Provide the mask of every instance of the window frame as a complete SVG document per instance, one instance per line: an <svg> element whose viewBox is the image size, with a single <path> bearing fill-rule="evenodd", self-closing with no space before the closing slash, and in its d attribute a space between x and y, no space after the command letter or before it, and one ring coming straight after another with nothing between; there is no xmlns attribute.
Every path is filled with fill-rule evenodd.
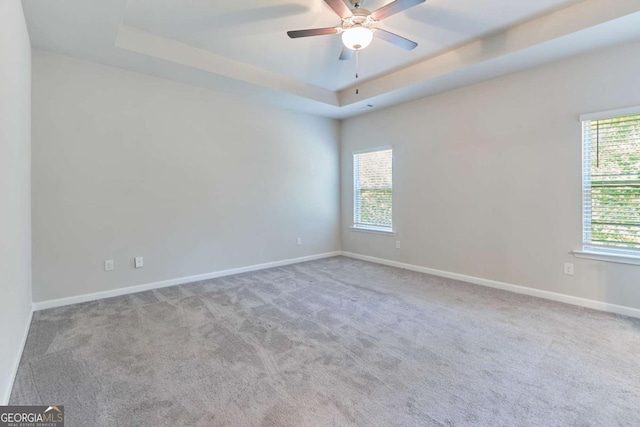
<svg viewBox="0 0 640 427"><path fill-rule="evenodd" d="M603 246L592 244L588 227L591 220L588 216L586 207L591 205L590 188L590 177L585 176L586 168L586 162L590 161L587 156L584 128L584 123L588 121L604 120L640 114L640 106L632 107L595 113L581 115L579 118L581 126L581 146L582 150L581 165L581 174L582 178L581 185L582 195L581 199L582 229L582 246L581 250L574 250L573 255L580 258L627 264L640 265L640 249L628 248L630 249Z"/></svg>
<svg viewBox="0 0 640 427"><path fill-rule="evenodd" d="M351 226L348 228L353 231L357 231L369 233L389 235L395 235L395 200L394 181L395 159L393 146L378 146L352 151L352 157L351 155L352 167L352 206ZM356 212L356 176L355 163L356 155L376 152L390 150L391 150L392 186L392 195L391 200L392 208L391 227L368 226L368 225L357 224L355 220Z"/></svg>

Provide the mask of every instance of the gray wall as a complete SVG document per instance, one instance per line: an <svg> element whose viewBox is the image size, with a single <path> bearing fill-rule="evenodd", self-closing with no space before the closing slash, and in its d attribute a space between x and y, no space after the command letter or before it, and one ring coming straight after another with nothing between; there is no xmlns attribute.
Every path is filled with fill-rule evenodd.
<svg viewBox="0 0 640 427"><path fill-rule="evenodd" d="M578 57L344 121L342 128L342 249L350 252L626 306L640 308L640 267L573 258L570 252L581 247L581 125L578 118L580 114L640 105L640 44L634 43ZM352 220L352 151L390 144L394 145L394 218L397 236L384 236L348 230ZM564 276L563 262L576 263L575 276ZM401 240L401 249L395 249L395 240Z"/></svg>
<svg viewBox="0 0 640 427"><path fill-rule="evenodd" d="M15 370L21 354L21 349L31 311L31 265L30 138L30 77L31 73L30 44L20 1L0 0L0 228L0 404L7 403Z"/></svg>
<svg viewBox="0 0 640 427"><path fill-rule="evenodd" d="M33 268L34 302L55 299L339 250L339 124L335 121L268 107L239 98L37 50L33 54ZM116 271L104 272L103 261L114 258ZM134 256L144 256L145 268L133 269ZM296 237L303 237L303 246L296 246Z"/></svg>

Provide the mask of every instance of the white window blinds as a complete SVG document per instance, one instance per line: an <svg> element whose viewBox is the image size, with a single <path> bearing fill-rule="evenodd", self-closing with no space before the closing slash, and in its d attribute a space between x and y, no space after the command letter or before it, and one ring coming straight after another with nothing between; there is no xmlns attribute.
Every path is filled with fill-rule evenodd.
<svg viewBox="0 0 640 427"><path fill-rule="evenodd" d="M385 231L392 231L392 149L381 150L358 153L353 154L354 166L354 227Z"/></svg>
<svg viewBox="0 0 640 427"><path fill-rule="evenodd" d="M583 121L583 240L585 247L629 251L640 251L640 114L604 119Z"/></svg>

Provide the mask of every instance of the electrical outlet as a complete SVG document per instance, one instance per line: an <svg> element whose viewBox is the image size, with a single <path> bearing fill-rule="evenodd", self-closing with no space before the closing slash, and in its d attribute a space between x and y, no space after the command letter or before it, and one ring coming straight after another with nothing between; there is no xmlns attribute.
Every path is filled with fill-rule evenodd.
<svg viewBox="0 0 640 427"><path fill-rule="evenodd" d="M104 263L104 267L105 271L113 271L114 269L114 260L105 260Z"/></svg>
<svg viewBox="0 0 640 427"><path fill-rule="evenodd" d="M143 257L135 257L134 264L136 269L137 268L141 268L144 266Z"/></svg>
<svg viewBox="0 0 640 427"><path fill-rule="evenodd" d="M570 263L565 263L564 266L564 274L567 275L574 275L574 264Z"/></svg>
<svg viewBox="0 0 640 427"><path fill-rule="evenodd" d="M395 245L396 249L400 249L401 247L401 243L398 239L395 243Z"/></svg>
<svg viewBox="0 0 640 427"><path fill-rule="evenodd" d="M302 238L300 237L298 237L296 241L297 246L301 246L302 244Z"/></svg>

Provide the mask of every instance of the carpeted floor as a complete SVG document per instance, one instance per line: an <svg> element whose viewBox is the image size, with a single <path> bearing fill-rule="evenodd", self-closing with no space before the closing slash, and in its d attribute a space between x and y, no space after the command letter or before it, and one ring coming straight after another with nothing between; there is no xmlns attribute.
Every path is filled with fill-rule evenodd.
<svg viewBox="0 0 640 427"><path fill-rule="evenodd" d="M68 426L313 426L317 425L516 426L640 426L640 321L412 272L339 257L54 309L35 313L10 404L64 404Z"/></svg>

